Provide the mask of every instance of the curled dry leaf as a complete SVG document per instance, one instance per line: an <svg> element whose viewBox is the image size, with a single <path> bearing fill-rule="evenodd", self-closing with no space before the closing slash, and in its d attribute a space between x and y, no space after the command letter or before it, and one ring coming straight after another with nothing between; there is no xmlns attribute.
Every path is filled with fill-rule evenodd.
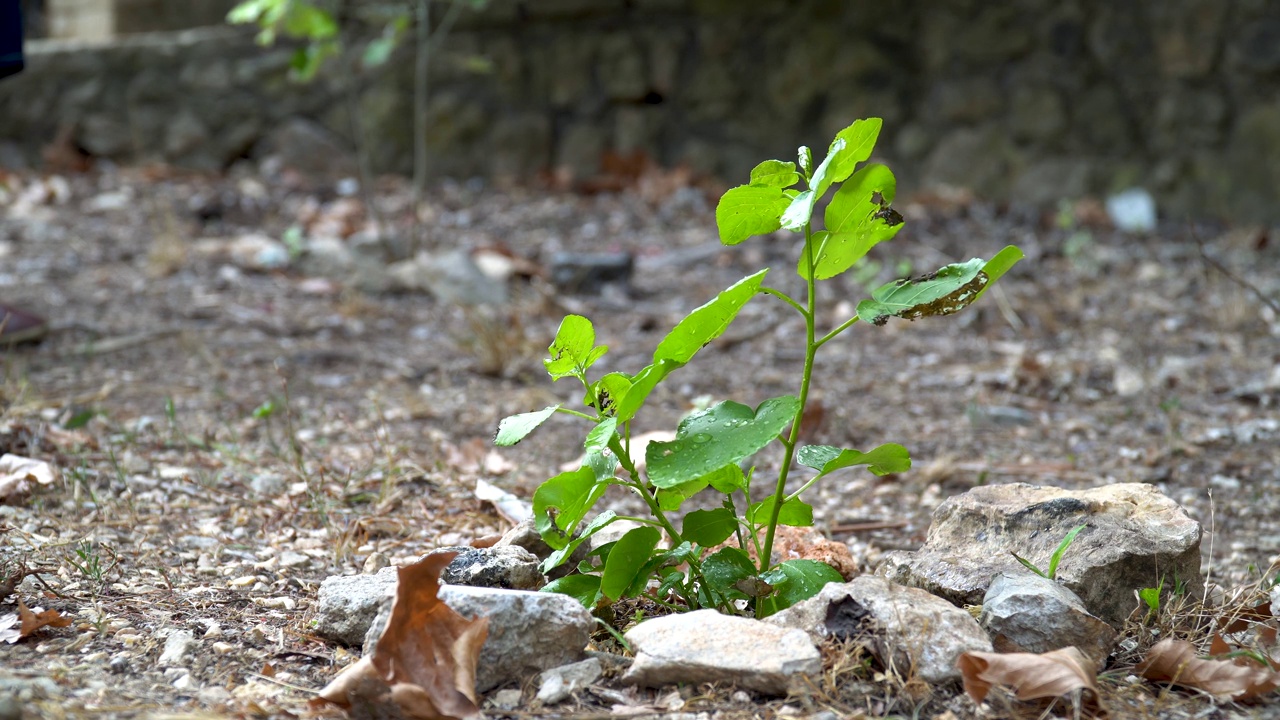
<svg viewBox="0 0 1280 720"><path fill-rule="evenodd" d="M0 457L0 505L12 502L26 495L31 490L31 483L50 484L54 481L53 470L47 462L7 453Z"/></svg>
<svg viewBox="0 0 1280 720"><path fill-rule="evenodd" d="M1250 661L1244 664L1230 660L1199 659L1192 644L1183 640L1166 639L1153 646L1136 669L1142 677L1204 691L1216 696L1237 700L1247 699L1271 692L1280 686L1280 674L1266 666ZM1222 649L1226 643L1220 643L1217 649Z"/></svg>
<svg viewBox="0 0 1280 720"><path fill-rule="evenodd" d="M962 674L965 691L977 704L984 700L994 684L1011 686L1019 700L1062 697L1078 689L1089 689L1097 696L1098 690L1095 680L1097 669L1076 647L1068 647L1041 654L968 652L959 657L957 665Z"/></svg>
<svg viewBox="0 0 1280 720"><path fill-rule="evenodd" d="M28 637L45 627L68 627L71 623L71 619L63 616L56 610L44 610L38 607L33 610L28 608L20 599L18 605L18 611L16 615L11 614L0 617L0 639L12 644L23 638Z"/></svg>
<svg viewBox="0 0 1280 720"><path fill-rule="evenodd" d="M456 720L476 715L475 673L480 651L487 636L488 619L467 620L438 599L439 575L457 553L437 553L398 570L398 585L388 621L372 655L363 658L347 669L322 690L313 705L334 704L347 709L353 717L404 717L416 720Z"/></svg>

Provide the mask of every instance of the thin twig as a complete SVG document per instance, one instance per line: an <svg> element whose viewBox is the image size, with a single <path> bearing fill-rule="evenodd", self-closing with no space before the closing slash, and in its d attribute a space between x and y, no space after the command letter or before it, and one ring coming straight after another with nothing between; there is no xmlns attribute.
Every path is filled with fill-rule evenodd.
<svg viewBox="0 0 1280 720"><path fill-rule="evenodd" d="M1280 303L1271 298L1252 283L1236 274L1220 262L1209 255L1206 250L1205 243L1193 230L1192 233L1197 243L1202 260L1208 265L1221 273L1234 283L1249 291L1272 310L1276 315L1280 317Z"/></svg>

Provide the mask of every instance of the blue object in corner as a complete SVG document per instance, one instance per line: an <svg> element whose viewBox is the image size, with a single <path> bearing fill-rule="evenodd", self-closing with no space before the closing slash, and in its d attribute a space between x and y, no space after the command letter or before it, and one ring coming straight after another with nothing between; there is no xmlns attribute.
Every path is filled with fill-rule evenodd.
<svg viewBox="0 0 1280 720"><path fill-rule="evenodd" d="M24 66L23 53L23 27L20 0L0 0L0 78L8 77L22 70Z"/></svg>

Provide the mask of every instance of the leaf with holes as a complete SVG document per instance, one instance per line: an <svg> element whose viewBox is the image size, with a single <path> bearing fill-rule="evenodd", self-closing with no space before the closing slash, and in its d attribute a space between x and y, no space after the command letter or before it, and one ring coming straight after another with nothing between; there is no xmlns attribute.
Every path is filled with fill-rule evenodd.
<svg viewBox="0 0 1280 720"><path fill-rule="evenodd" d="M568 315L563 320L552 343L548 349L550 357L544 360L544 366L551 377L556 380L566 377L577 377L607 352L607 346L596 347L594 329L591 322L586 318L578 315Z"/></svg>
<svg viewBox="0 0 1280 720"><path fill-rule="evenodd" d="M940 316L956 313L973 302L981 291L989 282L989 277L981 271L986 262L976 257L968 262L948 265L922 277L895 281L885 285L873 292L871 300L865 300L858 304L857 312L860 320L883 326L890 316L913 320L929 316Z"/></svg>
<svg viewBox="0 0 1280 720"><path fill-rule="evenodd" d="M876 244L894 237L904 226L900 215L890 211L889 204L893 202L896 192L896 181L892 172L883 165L871 164L853 174L834 195L825 212L824 218L827 234L814 238L814 278L819 280L832 278L845 272L868 253ZM808 257L801 256L797 270L801 277L808 277Z"/></svg>
<svg viewBox="0 0 1280 720"><path fill-rule="evenodd" d="M792 422L799 408L799 401L790 395L764 400L756 410L740 403L725 401L703 411L688 416L680 423L675 441L650 443L646 451L646 457L649 479L657 487L669 487L700 478L724 466L737 463L754 454L774 440L783 429Z"/></svg>

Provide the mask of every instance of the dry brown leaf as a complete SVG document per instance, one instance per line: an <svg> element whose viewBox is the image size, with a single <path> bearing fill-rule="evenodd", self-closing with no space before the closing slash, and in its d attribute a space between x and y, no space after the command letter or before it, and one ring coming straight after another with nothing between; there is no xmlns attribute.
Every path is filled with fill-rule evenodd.
<svg viewBox="0 0 1280 720"><path fill-rule="evenodd" d="M1223 617L1219 623L1221 632L1225 634L1232 634L1242 632L1246 630L1255 623L1260 623L1272 619L1271 603L1268 598L1252 607L1243 609Z"/></svg>
<svg viewBox="0 0 1280 720"><path fill-rule="evenodd" d="M31 489L31 482L44 485L54 483L53 468L46 462L7 453L0 457L0 504L13 502L25 496Z"/></svg>
<svg viewBox="0 0 1280 720"><path fill-rule="evenodd" d="M347 669L320 692L320 699L347 709L353 717L383 717L395 712L394 704L404 717L420 720L456 720L477 714L475 676L480 650L487 636L488 619L467 620L438 599L438 575L457 553L435 553L414 564L399 569L396 593L386 627L377 642L375 651Z"/></svg>
<svg viewBox="0 0 1280 720"><path fill-rule="evenodd" d="M1237 700L1252 698L1272 691L1280 686L1280 673L1254 663L1244 665L1228 660L1209 660L1198 658L1191 643L1182 640L1166 639L1152 647L1136 669L1142 677L1204 691L1216 696Z"/></svg>
<svg viewBox="0 0 1280 720"><path fill-rule="evenodd" d="M20 620L19 637L29 637L43 627L68 627L73 620L63 616L56 610L44 610L38 607L33 610L28 608L20 599L18 605L18 616Z"/></svg>
<svg viewBox="0 0 1280 720"><path fill-rule="evenodd" d="M1061 697L1081 688L1091 690L1097 697L1098 689L1095 682L1096 668L1076 647L1068 647L1041 654L968 652L961 655L956 664L962 674L965 691L977 704L983 701L994 684L1010 685L1019 700Z"/></svg>

